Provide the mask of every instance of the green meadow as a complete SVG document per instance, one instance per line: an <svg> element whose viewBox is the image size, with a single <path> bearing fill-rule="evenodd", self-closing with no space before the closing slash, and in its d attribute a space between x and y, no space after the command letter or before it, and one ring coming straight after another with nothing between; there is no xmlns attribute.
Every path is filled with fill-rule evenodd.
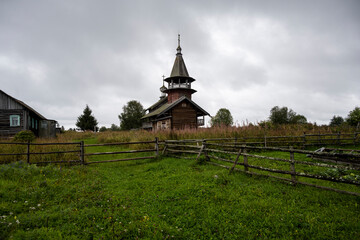
<svg viewBox="0 0 360 240"><path fill-rule="evenodd" d="M157 159L66 167L53 165L41 167L16 162L0 166L0 239L360 239L359 213L360 197L328 191L300 185L294 186L264 177L249 176L243 173L229 174L228 170L206 164L198 163L193 160L165 157Z"/></svg>

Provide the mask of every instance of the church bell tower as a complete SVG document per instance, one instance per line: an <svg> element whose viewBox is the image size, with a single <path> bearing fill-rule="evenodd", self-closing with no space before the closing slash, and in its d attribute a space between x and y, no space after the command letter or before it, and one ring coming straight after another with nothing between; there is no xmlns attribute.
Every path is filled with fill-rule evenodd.
<svg viewBox="0 0 360 240"><path fill-rule="evenodd" d="M180 44L180 33L178 36L178 44L176 56L174 64L171 73L170 77L163 80L168 83L168 86L163 92L168 94L168 103L171 103L184 96L191 100L191 95L197 91L191 88L191 83L195 81L195 79L189 76L185 63L182 56Z"/></svg>

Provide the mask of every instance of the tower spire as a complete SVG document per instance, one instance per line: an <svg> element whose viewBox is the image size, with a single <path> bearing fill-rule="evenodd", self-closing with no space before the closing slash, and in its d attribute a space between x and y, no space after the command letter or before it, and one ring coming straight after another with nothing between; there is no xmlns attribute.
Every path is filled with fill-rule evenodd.
<svg viewBox="0 0 360 240"><path fill-rule="evenodd" d="M178 34L178 46L176 50L177 50L177 54L181 54L181 50L182 50L180 46L180 34Z"/></svg>

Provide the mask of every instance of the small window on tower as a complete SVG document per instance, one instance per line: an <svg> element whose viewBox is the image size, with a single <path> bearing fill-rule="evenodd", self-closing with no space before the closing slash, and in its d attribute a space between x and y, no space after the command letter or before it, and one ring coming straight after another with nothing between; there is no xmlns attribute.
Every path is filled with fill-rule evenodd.
<svg viewBox="0 0 360 240"><path fill-rule="evenodd" d="M184 101L184 104L183 102L181 106L183 107L187 107L187 105Z"/></svg>

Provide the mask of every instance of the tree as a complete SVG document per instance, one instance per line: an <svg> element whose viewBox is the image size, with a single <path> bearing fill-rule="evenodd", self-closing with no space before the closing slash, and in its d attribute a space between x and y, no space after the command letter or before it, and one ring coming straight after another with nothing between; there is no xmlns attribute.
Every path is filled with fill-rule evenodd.
<svg viewBox="0 0 360 240"><path fill-rule="evenodd" d="M111 131L119 131L120 129L120 127L115 124L112 124L110 128Z"/></svg>
<svg viewBox="0 0 360 240"><path fill-rule="evenodd" d="M233 118L229 110L225 108L220 108L222 109L219 109L215 116L211 118L210 122L211 126L231 126L233 123Z"/></svg>
<svg viewBox="0 0 360 240"><path fill-rule="evenodd" d="M133 100L128 102L124 107L123 105L123 113L122 113L118 116L120 121L120 129L123 130L127 130L139 128L143 125L142 124L141 118L145 115L145 111L141 103L135 100Z"/></svg>
<svg viewBox="0 0 360 240"><path fill-rule="evenodd" d="M77 120L76 125L78 127L83 131L89 130L94 131L97 127L98 122L97 121L93 115L92 117L92 110L86 104L86 107L83 112L83 114L79 116Z"/></svg>
<svg viewBox="0 0 360 240"><path fill-rule="evenodd" d="M330 121L329 126L339 126L343 124L344 122L344 121L343 117L339 116L335 116L335 114L332 119Z"/></svg>
<svg viewBox="0 0 360 240"><path fill-rule="evenodd" d="M346 122L351 126L359 126L360 124L360 108L358 107L354 107L356 108L352 111L350 111L346 119Z"/></svg>
<svg viewBox="0 0 360 240"><path fill-rule="evenodd" d="M289 109L286 107L279 108L277 105L270 110L270 114L269 118L272 123L275 124L302 124L307 122L307 120L305 116L301 115L298 114L291 109Z"/></svg>
<svg viewBox="0 0 360 240"><path fill-rule="evenodd" d="M99 132L106 132L107 130L108 129L104 126L102 126L101 128L100 126Z"/></svg>

